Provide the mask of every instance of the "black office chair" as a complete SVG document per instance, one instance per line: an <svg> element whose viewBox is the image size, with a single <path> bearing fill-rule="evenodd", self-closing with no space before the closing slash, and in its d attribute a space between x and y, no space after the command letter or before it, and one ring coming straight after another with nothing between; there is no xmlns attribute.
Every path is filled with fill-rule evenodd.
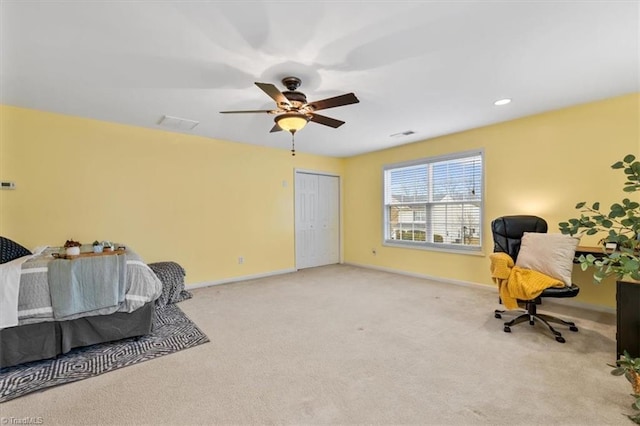
<svg viewBox="0 0 640 426"><path fill-rule="evenodd" d="M503 252L508 254L515 262L519 253L522 237L525 232L537 232L546 233L548 228L545 220L535 216L520 215L518 216L506 216L495 219L491 224L494 243L494 252ZM521 315L508 322L504 322L504 332L511 332L511 326L527 321L533 326L537 320L545 324L554 335L556 340L561 343L566 342L560 333L549 324L554 323L568 326L571 331L578 332L575 323L544 314L538 314L536 309L544 297L563 298L568 298L577 296L579 292L579 287L572 283L571 287L553 287L545 289L539 296L532 300L518 300L519 305L523 304L525 309ZM495 317L500 319L505 311L501 310L495 310Z"/></svg>

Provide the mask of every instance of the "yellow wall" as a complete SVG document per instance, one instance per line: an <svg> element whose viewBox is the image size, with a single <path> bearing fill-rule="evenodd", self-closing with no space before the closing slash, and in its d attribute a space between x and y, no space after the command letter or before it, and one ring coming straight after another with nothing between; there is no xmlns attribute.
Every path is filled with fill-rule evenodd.
<svg viewBox="0 0 640 426"><path fill-rule="evenodd" d="M16 181L16 191L0 191L0 234L28 246L61 244L70 237L87 243L99 238L127 243L149 261L174 260L186 267L188 283L218 281L294 268L294 222L293 179L294 167L335 173L342 177L344 261L489 285L488 256L492 249L489 225L492 218L508 214L536 214L546 218L554 232L558 222L576 215L576 201L600 201L605 205L630 195L622 193L622 175L608 166L630 152L640 155L640 95L635 94L556 111L346 159L338 159L300 154L293 159L287 151L235 143L5 106L0 106L0 179ZM466 255L382 246L382 165L479 148L485 149L485 207L483 256ZM589 274L575 270L574 279L582 288L579 300L593 305L614 306L614 290L611 281L598 286L591 283ZM246 258L243 266L237 263L238 256Z"/></svg>
<svg viewBox="0 0 640 426"><path fill-rule="evenodd" d="M289 151L220 141L201 137L135 127L0 105L0 179L16 182L17 190L0 192L0 234L32 248L38 245L61 245L70 237L85 243L105 239L125 243L135 250L148 262L174 260L186 267L188 283L215 281L294 268L294 168L323 171L342 175L344 160L300 154L291 158ZM238 265L238 256L244 256L245 264Z"/></svg>
<svg viewBox="0 0 640 426"><path fill-rule="evenodd" d="M550 232L558 232L557 223L578 215L574 205L580 201L601 201L605 207L626 197L638 198L637 192L631 195L622 192L623 174L618 170L611 170L609 166L630 152L640 156L640 94L634 94L542 114L363 155L347 159L344 178L345 262L367 265L490 285L488 254L493 250L489 222L498 216L516 214L535 214L548 220ZM382 246L382 167L386 164L474 149L485 149L485 207L483 256L457 254ZM615 306L615 290L611 281L598 286L591 283L589 274L582 273L576 266L573 280L582 287L578 301L610 307ZM594 244L598 239L584 237L581 244ZM374 247L377 255L371 254Z"/></svg>

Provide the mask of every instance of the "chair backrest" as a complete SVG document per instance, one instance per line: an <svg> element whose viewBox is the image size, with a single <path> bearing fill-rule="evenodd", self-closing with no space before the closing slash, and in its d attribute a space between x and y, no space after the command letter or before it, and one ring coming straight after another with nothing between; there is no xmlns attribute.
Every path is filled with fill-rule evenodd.
<svg viewBox="0 0 640 426"><path fill-rule="evenodd" d="M524 232L535 232L546 233L548 228L545 220L536 216L520 215L514 216L506 216L500 217L492 221L491 226L494 243L494 252L504 252L510 255L513 260L516 260L520 249L521 241Z"/></svg>

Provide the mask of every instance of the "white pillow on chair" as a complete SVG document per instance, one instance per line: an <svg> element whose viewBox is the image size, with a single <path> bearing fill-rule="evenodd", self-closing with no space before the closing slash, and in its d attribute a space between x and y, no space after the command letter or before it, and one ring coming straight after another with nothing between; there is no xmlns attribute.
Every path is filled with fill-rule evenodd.
<svg viewBox="0 0 640 426"><path fill-rule="evenodd" d="M516 262L516 266L537 271L564 282L566 286L571 286L572 282L571 278L576 248L580 239L571 236L557 233L534 233L525 232L521 240L521 247Z"/></svg>

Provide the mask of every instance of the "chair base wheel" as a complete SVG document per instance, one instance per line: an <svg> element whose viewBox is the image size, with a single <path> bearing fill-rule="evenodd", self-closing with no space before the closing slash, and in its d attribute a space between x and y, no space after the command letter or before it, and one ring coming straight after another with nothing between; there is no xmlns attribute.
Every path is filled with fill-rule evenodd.
<svg viewBox="0 0 640 426"><path fill-rule="evenodd" d="M566 343L565 339L560 332L555 329L550 323L557 323L568 327L571 331L576 332L578 331L578 327L572 322L566 321L558 318L543 314L536 313L534 308L529 308L525 313L507 322L504 322L504 326L503 331L507 333L511 333L511 327L521 323L528 323L532 326L536 325L538 322L546 326L558 343ZM495 312L496 317L500 314L499 310Z"/></svg>
<svg viewBox="0 0 640 426"><path fill-rule="evenodd" d="M495 318L500 319L502 318L502 315L498 313L496 313L494 314Z"/></svg>

